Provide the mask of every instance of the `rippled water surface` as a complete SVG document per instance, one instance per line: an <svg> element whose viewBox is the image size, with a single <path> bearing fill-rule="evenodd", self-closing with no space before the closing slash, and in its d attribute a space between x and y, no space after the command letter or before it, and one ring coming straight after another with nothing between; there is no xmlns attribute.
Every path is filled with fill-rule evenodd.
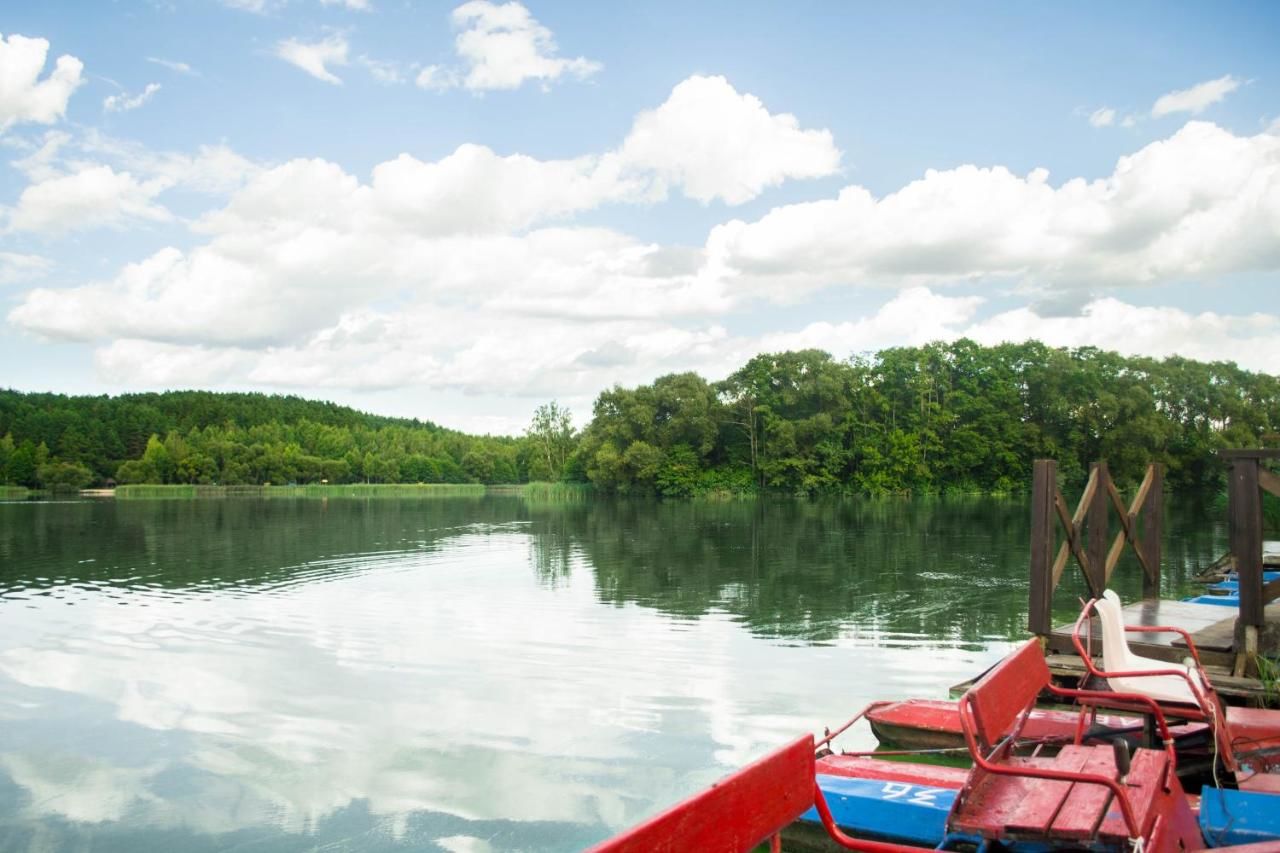
<svg viewBox="0 0 1280 853"><path fill-rule="evenodd" d="M684 796L794 735L840 722L872 698L945 695L949 685L975 674L1025 634L1028 509L1017 500L530 504L513 497L427 499L99 501L0 504L0 849L44 851L577 850ZM1189 508L1166 521L1165 584L1178 593L1192 569L1221 551L1226 534L1211 512ZM1127 597L1140 589L1135 568L1121 564L1116 584ZM1079 585L1069 582L1056 599L1065 619Z"/></svg>

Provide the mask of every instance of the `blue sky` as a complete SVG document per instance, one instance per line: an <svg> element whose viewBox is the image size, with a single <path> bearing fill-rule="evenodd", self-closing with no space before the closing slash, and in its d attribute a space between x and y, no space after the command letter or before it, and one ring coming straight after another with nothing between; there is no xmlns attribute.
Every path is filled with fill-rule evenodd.
<svg viewBox="0 0 1280 853"><path fill-rule="evenodd" d="M1252 369L1280 372L1280 321L1272 298L1280 281L1280 11L1272 4L1023 5L410 3L382 0L212 0L192 3L28 4L0 15L0 385L87 394L184 387L294 392L477 431L518 432L536 404L557 397L585 420L599 390L689 368L718 379L757 352L815 345L838 355L966 335L987 343L1037 337L1058 345L1096 345L1132 353L1234 360Z"/></svg>

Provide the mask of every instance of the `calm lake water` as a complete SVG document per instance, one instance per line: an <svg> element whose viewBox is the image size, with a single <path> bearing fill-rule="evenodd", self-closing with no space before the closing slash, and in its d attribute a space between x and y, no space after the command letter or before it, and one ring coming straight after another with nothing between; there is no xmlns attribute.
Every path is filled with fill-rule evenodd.
<svg viewBox="0 0 1280 853"><path fill-rule="evenodd" d="M1028 508L1012 500L532 504L514 496L480 498L28 502L0 504L0 849L28 851L577 850L653 812L798 734L841 722L872 698L944 695L1026 635ZM1169 511L1165 556L1166 592L1183 593L1188 575L1226 548L1222 512L1189 506ZM1065 621L1082 586L1073 573L1055 600ZM1127 599L1141 588L1133 563L1118 568L1116 586Z"/></svg>

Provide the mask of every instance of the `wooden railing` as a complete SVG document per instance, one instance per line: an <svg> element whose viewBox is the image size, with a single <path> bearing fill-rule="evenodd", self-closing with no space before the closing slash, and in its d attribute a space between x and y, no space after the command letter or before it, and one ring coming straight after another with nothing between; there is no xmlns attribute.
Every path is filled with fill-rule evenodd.
<svg viewBox="0 0 1280 853"><path fill-rule="evenodd" d="M1256 630L1264 625L1265 605L1280 596L1280 580L1263 585L1262 546L1262 491L1280 496L1280 477L1261 465L1263 460L1280 458L1280 449L1235 449L1218 451L1218 455L1231 463L1228 485L1229 545L1238 575L1240 604L1239 609L1239 623ZM1246 647L1249 638L1246 632Z"/></svg>
<svg viewBox="0 0 1280 853"><path fill-rule="evenodd" d="M1132 548L1143 570L1143 597L1148 598L1159 595L1163 510L1163 466L1151 463L1132 503L1126 508L1104 462L1093 463L1085 489L1073 514L1056 485L1057 463L1053 460L1035 460L1033 471L1029 621L1029 631L1043 636L1052 632L1052 596L1071 557L1081 569L1092 597L1101 597L1127 543ZM1114 509L1121 528L1108 546L1110 507ZM1057 527L1065 536L1054 554Z"/></svg>

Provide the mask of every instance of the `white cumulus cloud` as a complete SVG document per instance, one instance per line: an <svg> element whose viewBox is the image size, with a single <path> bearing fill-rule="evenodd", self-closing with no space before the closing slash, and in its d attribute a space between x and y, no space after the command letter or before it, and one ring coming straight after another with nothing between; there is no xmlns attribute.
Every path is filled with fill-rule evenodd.
<svg viewBox="0 0 1280 853"><path fill-rule="evenodd" d="M245 352L231 348L212 348L200 345L176 345L136 339L118 339L94 352L94 361L98 375L108 381L124 384L139 384L151 387L207 387L217 385L250 368L254 362Z"/></svg>
<svg viewBox="0 0 1280 853"><path fill-rule="evenodd" d="M692 369L721 376L758 351L816 345L840 354L966 334L988 342L1022 334L1072 344L1093 342L1093 323L1142 352L1165 353L1180 335L1196 335L1197 346L1255 365L1271 351L1275 318L1190 315L1089 298L1093 286L1211 280L1222 272L1280 270L1280 135L1240 136L1200 121L1120 159L1109 176L1052 183L1043 169L1022 176L999 166L939 169L880 198L855 184L826 199L776 208L752 222L734 220L713 228L701 246L661 245L574 219L606 204L643 203L678 190L696 199L741 202L786 179L832 174L840 155L826 131L805 130L719 79L697 77L678 85L664 104L641 115L616 149L563 160L542 160L468 144L433 162L401 154L359 177L324 159L298 160L258 169L223 150L232 195L224 205L195 221L196 246L162 250L101 279L70 287L37 287L21 295L7 319L18 328L47 337L95 342L101 373L122 384L226 383L284 388L421 388L587 399L612 382L645 382L662 372ZM837 318L769 336L734 336L718 320L758 298L799 301L824 288L894 286L901 291L868 317ZM138 200L131 214L107 205L117 218L162 215L153 198L196 165L153 159L150 166L101 172ZM983 287L1072 297L1087 308L1075 317L1043 316L1028 307L981 318ZM27 156L39 187L82 174L63 165L64 133ZM9 219L32 226L59 220L23 198ZM1125 322L1175 330L1166 336L1123 333ZM117 146L112 163L149 162ZM947 294L937 286L968 280L965 295ZM1241 343L1232 343L1231 327L1248 331ZM85 192L46 193L80 199Z"/></svg>
<svg viewBox="0 0 1280 853"><path fill-rule="evenodd" d="M431 65L419 73L416 83L423 88L441 89L461 86L476 91L517 89L528 80L539 81L545 85L566 75L580 79L588 78L603 68L599 62L582 57L566 58L558 56L558 49L552 32L536 20L525 6L515 1L499 4L482 0L472 0L453 9L451 18L459 32L455 39L455 50L463 66L455 69Z"/></svg>
<svg viewBox="0 0 1280 853"><path fill-rule="evenodd" d="M219 0L223 5L230 8L251 12L255 14L264 14L268 11L269 5L267 0Z"/></svg>
<svg viewBox="0 0 1280 853"><path fill-rule="evenodd" d="M856 184L845 188L834 198L776 208L755 222L732 221L713 230L707 242L709 263L719 265L736 290L789 298L834 284L903 286L973 279L1002 280L1030 288L1119 286L1180 280L1237 271L1280 269L1280 136L1267 133L1242 138L1212 124L1192 121L1172 136L1119 159L1112 175L1096 180L1073 178L1055 187L1042 168L1020 176L1001 166L930 170L920 179L880 199Z"/></svg>
<svg viewBox="0 0 1280 853"><path fill-rule="evenodd" d="M1239 88L1241 81L1229 74L1216 79L1199 83L1187 89L1174 91L1161 96L1153 105L1151 113L1154 118L1170 114L1182 112L1193 114L1198 114L1210 106L1221 101L1229 94Z"/></svg>
<svg viewBox="0 0 1280 853"><path fill-rule="evenodd" d="M743 203L789 178L813 178L834 174L840 167L840 154L829 131L801 129L795 115L770 113L755 95L738 93L724 77L693 76L679 83L665 102L656 109L639 114L619 153L624 165L655 174L662 186L669 183L681 186L686 195L704 203L719 198L730 204Z"/></svg>
<svg viewBox="0 0 1280 853"><path fill-rule="evenodd" d="M125 147L99 146L154 178L145 183L103 166L93 175L116 183L116 198L132 198L134 205L107 207L89 222L161 214L149 203L156 194L222 162L232 178L249 175L225 206L200 218L193 227L209 241L185 252L169 248L123 270L116 278L68 289L32 291L10 315L11 321L46 336L79 339L108 335L126 339L250 346L281 346L317 333L350 312L392 296L409 305L450 306L526 317L560 315L570 321L688 316L723 310L728 304L720 279L702 266L702 250L646 244L608 229L564 225L561 221L604 204L647 201L674 184L695 198L743 201L788 177L805 177L835 169L839 155L826 131L802 131L793 117L772 115L751 95L741 95L720 78L692 78L692 86L679 85L665 104L640 119L619 150L567 160L541 160L518 154L502 156L481 145L465 144L441 160L426 162L405 154L375 166L367 182L324 160L297 160L252 173L230 150L204 152L196 161L143 157ZM11 227L52 229L68 218L66 209L24 200L11 219ZM694 105L709 114L689 129L676 120ZM66 175L40 183L42 198L67 184Z"/></svg>
<svg viewBox="0 0 1280 853"><path fill-rule="evenodd" d="M794 332L766 334L754 347L766 352L813 347L827 350L838 357L898 345L918 345L936 340L952 340L965 337L986 345L1037 340L1053 346L1075 347L1092 346L1125 354L1162 358L1177 355L1202 361L1231 360L1248 369L1273 372L1280 361L1280 315L1263 313L1230 315L1211 312L1193 313L1169 306L1137 306L1112 297L1089 300L1079 311L1063 316L1045 316L1029 305L1004 311L976 320L983 298L947 296L918 286L895 295L871 315L843 322L816 322Z"/></svg>
<svg viewBox="0 0 1280 853"><path fill-rule="evenodd" d="M12 34L6 38L0 32L0 134L16 123L25 122L51 124L64 116L70 96L82 83L83 63L75 57L68 55L59 56L51 73L42 80L39 76L44 69L50 46L46 39Z"/></svg>
<svg viewBox="0 0 1280 853"><path fill-rule="evenodd" d="M0 252L0 284L9 284L40 277L54 266L50 260L39 255L10 252Z"/></svg>
<svg viewBox="0 0 1280 853"><path fill-rule="evenodd" d="M1213 312L1192 313L1175 307L1159 306L1137 306L1109 297L1091 301L1077 315L1044 317L1031 308L1020 308L998 314L963 330L964 335L985 344L1036 339L1053 346L1093 346L1126 354L1165 357L1176 355L1203 361L1230 360L1248 369L1274 373L1280 363L1280 316L1260 312L1242 315L1230 315Z"/></svg>
<svg viewBox="0 0 1280 853"><path fill-rule="evenodd" d="M406 78L399 64L393 61L379 60L362 55L358 60L361 65L365 67L377 82L388 85L404 83Z"/></svg>
<svg viewBox="0 0 1280 853"><path fill-rule="evenodd" d="M80 154L112 164L119 171L128 171L145 179L161 179L164 186L178 186L208 194L228 193L241 187L262 169L224 144L198 146L191 154L168 151L158 151L138 143L109 136L91 128L75 140L74 146ZM42 161L59 159L44 152L55 143L60 147L71 141L70 137L55 139L52 131L44 146L37 153ZM62 166L76 168L83 165L81 160L72 155L63 158ZM38 179L37 175L27 172L34 181Z"/></svg>
<svg viewBox="0 0 1280 853"><path fill-rule="evenodd" d="M1094 127L1105 127L1114 124L1116 117L1116 112L1113 108L1103 107L1092 112L1088 118L1089 124Z"/></svg>
<svg viewBox="0 0 1280 853"><path fill-rule="evenodd" d="M157 83L150 83L139 93L135 95L124 93L109 96L103 100L103 108L105 112L124 112L139 108L152 98L162 87Z"/></svg>
<svg viewBox="0 0 1280 853"><path fill-rule="evenodd" d="M153 200L169 184L161 179L140 181L128 172L117 172L107 165L85 166L74 173L49 178L28 186L21 194L15 207L7 211L7 229L11 231L26 231L52 233L102 226L120 227L129 222L156 222L169 220L171 216L165 208Z"/></svg>
<svg viewBox="0 0 1280 853"><path fill-rule="evenodd" d="M278 57L292 64L318 79L331 84L342 85L342 80L329 70L329 66L344 66L348 64L349 45L345 37L340 34L333 34L317 42L303 42L292 38L283 40L277 43L275 52Z"/></svg>
<svg viewBox="0 0 1280 853"><path fill-rule="evenodd" d="M878 350L892 346L921 345L932 341L952 339L960 335L958 330L974 316L984 300L974 296L945 296L922 286L905 290L888 301L874 314L854 320L840 322L818 321L794 332L767 333L758 345L758 351L771 352L812 348L822 349L842 358L854 353Z"/></svg>
<svg viewBox="0 0 1280 853"><path fill-rule="evenodd" d="M189 64L184 62L154 57L147 57L146 61L163 67L180 74L198 76L198 72Z"/></svg>

